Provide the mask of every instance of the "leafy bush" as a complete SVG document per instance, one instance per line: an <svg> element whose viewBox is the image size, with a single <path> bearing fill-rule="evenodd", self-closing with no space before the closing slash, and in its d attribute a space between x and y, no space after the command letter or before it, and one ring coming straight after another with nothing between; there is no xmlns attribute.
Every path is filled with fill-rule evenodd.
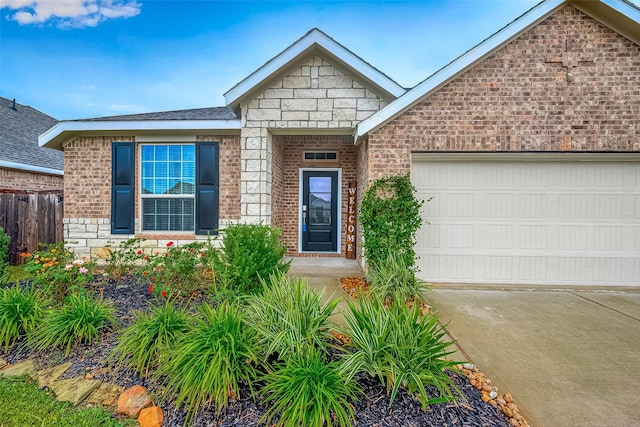
<svg viewBox="0 0 640 427"><path fill-rule="evenodd" d="M265 396L265 403L272 403L263 418L268 426L274 417L280 414L280 421L277 425L288 426L301 426L322 427L325 423L329 426L350 426L354 416L354 411L350 401L356 400L361 391L356 383L343 373L338 362L326 363L325 358L319 351L295 354L290 357L286 363L264 377L266 384L262 391Z"/></svg>
<svg viewBox="0 0 640 427"><path fill-rule="evenodd" d="M381 262L389 253L397 253L403 256L408 267L415 266L415 236L423 221L419 211L424 203L415 197L415 189L412 185L408 174L380 178L373 182L364 194L359 218L363 229L363 244L367 259L374 264Z"/></svg>
<svg viewBox="0 0 640 427"><path fill-rule="evenodd" d="M7 235L2 227L0 227L0 284L4 276L5 269L8 264L8 253L10 240L10 236Z"/></svg>
<svg viewBox="0 0 640 427"><path fill-rule="evenodd" d="M138 262L142 257L142 251L140 247L141 242L145 240L141 238L132 238L125 241L120 242L117 248L111 248L110 243L107 247L110 249L106 261L105 272L110 276L116 278L120 278L133 271L136 267Z"/></svg>
<svg viewBox="0 0 640 427"><path fill-rule="evenodd" d="M260 289L260 278L265 279L274 274L287 272L291 263L282 261L287 250L281 240L281 230L262 225L248 224L228 225L222 232L223 249L211 261L214 272L231 286L239 293L257 293Z"/></svg>
<svg viewBox="0 0 640 427"><path fill-rule="evenodd" d="M246 326L241 315L235 306L223 304L214 309L204 303L198 310L202 317L197 319L197 325L183 336L178 342L157 371L159 377L166 376L166 395L174 396L177 407L185 405L188 423L202 406L212 403L218 412L228 404L229 399L239 395L239 382L244 381L252 388L252 384L257 374L254 364L256 360L256 353L252 330Z"/></svg>
<svg viewBox="0 0 640 427"><path fill-rule="evenodd" d="M125 363L133 367L140 373L146 375L150 368L157 367L159 362L171 349L176 343L189 329L191 317L184 309L176 308L167 300L164 306L152 307L145 312L135 314L135 321L121 332L117 344L109 358L113 358L118 355L117 364Z"/></svg>
<svg viewBox="0 0 640 427"><path fill-rule="evenodd" d="M355 351L345 357L345 369L352 378L357 372L364 372L377 377L385 384L393 402L400 386L406 387L409 393L418 393L423 409L429 404L454 400L461 394L446 372L461 363L446 358L455 351L449 349L453 342L446 341L444 328L438 323L436 316L430 313L422 318L418 304L414 304L413 308L409 308L404 304L394 304L386 309L382 300L378 298L360 298L357 306L348 300L349 310L344 313L347 328L341 331L350 338ZM426 386L434 386L438 391L439 395L435 397L428 397Z"/></svg>
<svg viewBox="0 0 640 427"><path fill-rule="evenodd" d="M113 316L115 309L102 301L96 300L86 294L81 295L70 295L62 307L52 309L46 313L41 323L29 337L30 345L39 350L51 347L65 347L65 354L69 355L73 343L91 343L98 339L101 330L114 326L116 322Z"/></svg>
<svg viewBox="0 0 640 427"><path fill-rule="evenodd" d="M0 344L5 346L5 350L18 338L32 332L39 323L43 315L43 307L47 304L32 288L22 289L16 285L15 287L7 288L0 290Z"/></svg>
<svg viewBox="0 0 640 427"><path fill-rule="evenodd" d="M202 260L207 257L207 253L216 250L203 242L195 242L179 247L172 242L167 242L167 250L164 254L158 252L152 255L143 256L143 265L140 272L141 276L149 280L151 292L165 296L175 292L185 295L202 288L207 283L212 280L211 275L208 270L208 266L204 265Z"/></svg>
<svg viewBox="0 0 640 427"><path fill-rule="evenodd" d="M25 271L35 284L40 285L45 293L52 296L57 301L63 301L66 296L85 291L87 283L93 279L93 272L95 268L95 263L86 260L86 257L76 257L73 251L65 248L65 241L46 246L46 250L24 254L27 260L25 267Z"/></svg>
<svg viewBox="0 0 640 427"><path fill-rule="evenodd" d="M332 337L329 330L328 318L333 312L339 300L323 303L323 294L315 293L306 283L303 279L297 278L293 284L285 275L271 275L269 280L262 280L263 294L250 296L248 300L247 317L248 322L256 331L260 347L266 350L265 358L276 352L280 359L285 359L297 353L305 353L315 347L324 348L328 340Z"/></svg>
<svg viewBox="0 0 640 427"><path fill-rule="evenodd" d="M373 265L367 278L370 283L370 292L387 303L395 301L404 303L409 300L421 301L425 300L422 293L427 289L424 283L415 277L415 268L406 265L406 259L401 255L395 252L387 254L387 256Z"/></svg>

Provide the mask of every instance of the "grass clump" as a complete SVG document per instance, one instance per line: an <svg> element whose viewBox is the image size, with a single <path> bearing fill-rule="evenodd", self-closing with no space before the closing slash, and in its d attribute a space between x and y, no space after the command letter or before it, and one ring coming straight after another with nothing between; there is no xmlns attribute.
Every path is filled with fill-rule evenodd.
<svg viewBox="0 0 640 427"><path fill-rule="evenodd" d="M342 332L351 339L355 351L345 357L345 368L352 378L357 372L365 372L380 379L386 386L392 404L400 387L405 387L410 394L418 393L423 410L430 404L455 400L462 395L446 372L461 363L446 358L455 352L449 349L453 343L444 339L445 335L444 328L439 324L435 315L431 313L421 317L420 308L416 303L411 309L404 304L395 303L387 308L381 298L360 298L357 305L348 301L349 309L344 314L347 327ZM438 391L438 395L434 397L428 396L426 388L433 385Z"/></svg>
<svg viewBox="0 0 640 427"><path fill-rule="evenodd" d="M200 316L195 327L185 334L176 344L158 370L159 377L166 376L166 396L174 397L177 407L184 405L187 415L187 425L196 413L201 407L212 404L219 413L228 404L229 399L239 395L240 383L244 380L252 389L252 384L257 374L254 364L256 357L252 330L246 326L237 307L223 303L215 309L204 303L199 309Z"/></svg>
<svg viewBox="0 0 640 427"><path fill-rule="evenodd" d="M122 331L119 337L118 343L109 358L117 358L117 364L125 363L133 368L143 375L147 375L150 369L157 367L159 362L188 330L191 324L190 317L184 309L174 307L168 299L163 306L153 306L145 312L134 313L135 318L134 322Z"/></svg>
<svg viewBox="0 0 640 427"><path fill-rule="evenodd" d="M299 426L320 427L324 425L331 426L350 426L354 416L354 410L351 402L356 400L361 391L356 383L343 373L338 362L327 362L324 355L320 351L313 350L306 353L293 354L287 361L274 371L264 377L266 384L262 391L265 396L265 403L272 403L263 418L267 425L272 425L272 419L280 414L278 426Z"/></svg>
<svg viewBox="0 0 640 427"><path fill-rule="evenodd" d="M415 277L415 267L407 265L406 258L402 255L395 252L390 252L384 258L373 264L371 271L367 278L370 283L370 291L377 297L388 303L395 301L403 303L410 300L419 301L424 301L423 292L427 290L426 284Z"/></svg>
<svg viewBox="0 0 640 427"><path fill-rule="evenodd" d="M18 286L2 289L0 289L0 344L4 346L6 351L15 340L32 332L38 324L43 315L43 309L46 303L37 293L33 288L28 288L22 289Z"/></svg>
<svg viewBox="0 0 640 427"><path fill-rule="evenodd" d="M69 355L73 343L91 343L97 340L102 330L114 326L116 322L113 316L115 311L113 307L99 300L95 300L86 294L69 296L62 307L49 310L44 316L41 324L29 337L30 343L34 348L39 350L51 347L65 347L65 354Z"/></svg>
<svg viewBox="0 0 640 427"><path fill-rule="evenodd" d="M131 426L138 425L134 419L120 422L109 413L101 409L96 408L79 410L73 408L67 403L57 401L38 389L36 384L26 383L22 380L10 379L0 379L0 425L7 427L37 426L42 427L108 427Z"/></svg>
<svg viewBox="0 0 640 427"><path fill-rule="evenodd" d="M336 307L338 300L323 303L323 294L315 293L303 279L297 278L293 284L287 276L283 275L273 275L267 280L262 280L262 294L249 297L248 302L248 323L257 331L257 340L265 351L264 358L276 353L281 360L297 353L304 353L314 347L325 348L327 342L331 337L328 319Z"/></svg>

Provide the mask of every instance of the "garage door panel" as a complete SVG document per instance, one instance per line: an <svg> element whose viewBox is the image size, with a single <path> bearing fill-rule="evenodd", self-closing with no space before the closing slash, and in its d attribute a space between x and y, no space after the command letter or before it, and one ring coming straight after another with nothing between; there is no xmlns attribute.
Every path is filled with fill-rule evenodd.
<svg viewBox="0 0 640 427"><path fill-rule="evenodd" d="M424 226L418 234L417 254L421 277L428 281L486 283L635 285L640 281L640 163L620 162L585 161L582 155L579 161L502 161L454 161L412 162L412 177L420 198L434 197L433 201L425 204L425 217L433 224Z"/></svg>

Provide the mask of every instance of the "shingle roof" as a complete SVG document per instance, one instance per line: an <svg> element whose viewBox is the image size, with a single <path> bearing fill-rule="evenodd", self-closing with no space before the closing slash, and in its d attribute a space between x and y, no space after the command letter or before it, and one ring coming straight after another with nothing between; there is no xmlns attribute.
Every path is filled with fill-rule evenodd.
<svg viewBox="0 0 640 427"><path fill-rule="evenodd" d="M166 120L233 120L238 118L236 114L231 108L225 106L219 107L179 110L124 115L101 117L77 120L74 121L141 121Z"/></svg>
<svg viewBox="0 0 640 427"><path fill-rule="evenodd" d="M17 103L13 106L13 101L6 98L0 97L0 160L34 166L63 170L63 153L52 149L42 148L38 145L38 136L57 123L56 119L31 107Z"/></svg>

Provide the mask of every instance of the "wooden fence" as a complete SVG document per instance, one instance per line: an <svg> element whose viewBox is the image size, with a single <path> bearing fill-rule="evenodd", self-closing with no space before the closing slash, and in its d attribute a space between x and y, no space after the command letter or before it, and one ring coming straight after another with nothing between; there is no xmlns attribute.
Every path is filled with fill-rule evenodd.
<svg viewBox="0 0 640 427"><path fill-rule="evenodd" d="M57 243L63 240L63 192L27 193L8 192L10 193L0 193L0 225L11 238L8 254L8 260L11 265L16 265L24 263L19 254L23 252L32 252L39 249L39 244Z"/></svg>

